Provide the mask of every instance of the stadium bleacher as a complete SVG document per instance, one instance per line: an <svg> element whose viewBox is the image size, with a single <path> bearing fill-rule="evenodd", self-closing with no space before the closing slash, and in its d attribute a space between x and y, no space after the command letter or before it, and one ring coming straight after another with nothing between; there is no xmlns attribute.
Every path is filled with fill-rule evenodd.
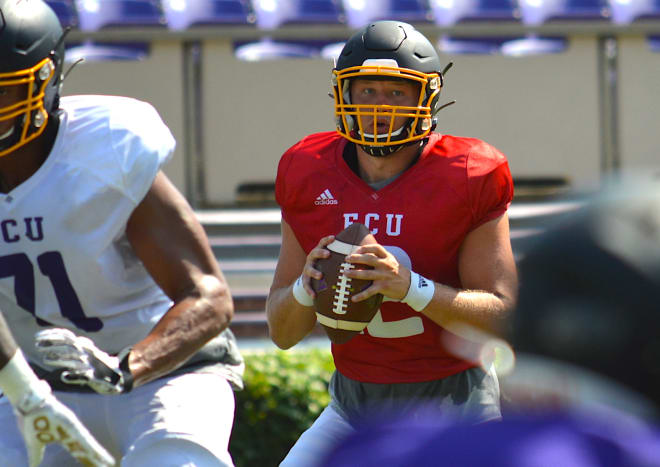
<svg viewBox="0 0 660 467"><path fill-rule="evenodd" d="M77 0L77 10L79 18L79 26L82 30L93 31L103 28L114 27L165 27L167 22L165 18L160 0Z"/></svg>
<svg viewBox="0 0 660 467"><path fill-rule="evenodd" d="M254 61L299 58L312 58L320 56L320 49L309 44L299 44L287 42L280 42L267 39L256 42L251 42L243 44L235 44L235 52L236 58L245 61Z"/></svg>
<svg viewBox="0 0 660 467"><path fill-rule="evenodd" d="M159 26L177 30L203 25L219 26L256 24L266 30L288 24L338 24L357 29L369 21L380 19L394 19L415 23L436 23L440 28L463 23L500 21L519 22L535 25L553 21L611 21L618 24L628 24L639 21L654 21L660 18L660 0L290 0L46 0L60 17L63 25L90 31L113 27Z"/></svg>
<svg viewBox="0 0 660 467"><path fill-rule="evenodd" d="M611 0L612 17L614 22L621 24L626 24L639 21L652 20L656 20L660 19L660 1L656 0Z"/></svg>
<svg viewBox="0 0 660 467"><path fill-rule="evenodd" d="M256 16L256 23L259 28L266 30L278 28L287 25L340 25L345 22L345 18L342 4L337 0L254 0L253 5Z"/></svg>
<svg viewBox="0 0 660 467"><path fill-rule="evenodd" d="M660 36L649 36L648 38L648 42L650 50L654 52L660 52Z"/></svg>
<svg viewBox="0 0 660 467"><path fill-rule="evenodd" d="M608 0L547 0L543 1L533 0L519 0L522 20L527 24L533 25L540 24L552 21L591 21L595 20L604 21L609 21L611 18L611 9Z"/></svg>
<svg viewBox="0 0 660 467"><path fill-rule="evenodd" d="M350 27L355 29L363 26L370 21L395 18L402 21L420 24L431 24L433 21L433 15L427 0L344 0L343 4L346 12L347 23Z"/></svg>
<svg viewBox="0 0 660 467"><path fill-rule="evenodd" d="M192 1L180 0L162 0L162 5L168 27L174 30L179 30L199 26L226 26L237 25L244 26L253 25L256 21L256 16L250 0L196 0Z"/></svg>

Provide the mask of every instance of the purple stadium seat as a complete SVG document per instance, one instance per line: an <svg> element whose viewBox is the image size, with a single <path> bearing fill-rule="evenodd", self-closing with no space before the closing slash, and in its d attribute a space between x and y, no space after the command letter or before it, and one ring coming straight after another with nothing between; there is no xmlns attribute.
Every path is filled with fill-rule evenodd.
<svg viewBox="0 0 660 467"><path fill-rule="evenodd" d="M610 0L611 4L613 21L620 24L624 24L642 20L656 20L660 19L660 0Z"/></svg>
<svg viewBox="0 0 660 467"><path fill-rule="evenodd" d="M149 27L166 27L166 20L159 0L77 0L77 5L80 22L80 30L96 30L108 27L130 27L134 26Z"/></svg>
<svg viewBox="0 0 660 467"><path fill-rule="evenodd" d="M458 23L480 21L511 21L516 22L520 21L520 12L516 0L436 0L431 3L434 16L436 23L442 26L449 26Z"/></svg>
<svg viewBox="0 0 660 467"><path fill-rule="evenodd" d="M292 12L289 16L283 18L282 24L302 24L306 23L325 24L338 24L344 22L343 9L341 5L337 0L295 0Z"/></svg>
<svg viewBox="0 0 660 467"><path fill-rule="evenodd" d="M539 37L534 35L530 35L523 38L510 40L503 43L500 49L502 55L518 57L528 55L555 54L564 52L568 47L568 41L566 38L548 37Z"/></svg>
<svg viewBox="0 0 660 467"><path fill-rule="evenodd" d="M51 7L58 17L63 27L69 27L76 28L79 22L77 10L73 0L46 0L46 3Z"/></svg>
<svg viewBox="0 0 660 467"><path fill-rule="evenodd" d="M520 22L520 14L516 0L432 0L431 4L434 20L437 25L444 27L449 27L472 22ZM437 42L437 47L443 53L452 55L461 54L479 54L486 55L499 54L503 43L516 38L512 37L456 37L445 35Z"/></svg>
<svg viewBox="0 0 660 467"><path fill-rule="evenodd" d="M328 60L336 61L345 45L345 42L341 41L327 44L321 48L320 53L321 57Z"/></svg>
<svg viewBox="0 0 660 467"><path fill-rule="evenodd" d="M611 16L611 11L609 5L609 0L545 0L541 1L535 0L519 0L522 19L525 24L535 25L545 23L551 21L567 21L577 20L582 21L603 20L608 21Z"/></svg>
<svg viewBox="0 0 660 467"><path fill-rule="evenodd" d="M656 35L652 36L649 36L647 39L651 51L656 52L660 52L660 36Z"/></svg>
<svg viewBox="0 0 660 467"><path fill-rule="evenodd" d="M568 41L563 38L538 37L533 35L522 37L444 37L439 40L437 45L438 49L448 55L467 54L496 55L517 56L534 55L556 53L560 53L566 50L568 46Z"/></svg>
<svg viewBox="0 0 660 467"><path fill-rule="evenodd" d="M161 0L168 26L172 29L184 29L195 26L206 25L252 25L257 21L250 0Z"/></svg>
<svg viewBox="0 0 660 467"><path fill-rule="evenodd" d="M356 29L363 27L371 21L385 19L402 21L410 23L429 23L433 21L433 14L427 0L343 0L344 9L346 13L347 22L350 27Z"/></svg>
<svg viewBox="0 0 660 467"><path fill-rule="evenodd" d="M85 62L105 61L133 61L146 59L149 55L150 51L150 47L148 43L97 43L90 41L78 44L71 44L67 46L65 58L68 63L72 63L84 58Z"/></svg>
<svg viewBox="0 0 660 467"><path fill-rule="evenodd" d="M345 20L342 6L339 0L253 0L254 7L256 14L258 27L265 29L273 29L285 24L317 24L321 25L334 24L343 24Z"/></svg>
<svg viewBox="0 0 660 467"><path fill-rule="evenodd" d="M512 38L490 37L455 37L443 36L437 43L437 49L445 54L454 55L476 54L483 55L498 55L503 44Z"/></svg>
<svg viewBox="0 0 660 467"><path fill-rule="evenodd" d="M396 19L402 21L412 23L420 23L433 22L433 15L427 1L425 0L391 0L390 5L390 18Z"/></svg>
<svg viewBox="0 0 660 467"><path fill-rule="evenodd" d="M234 51L237 58L246 61L256 61L281 59L310 58L318 57L320 53L319 48L314 45L310 45L266 40L261 41L237 44Z"/></svg>

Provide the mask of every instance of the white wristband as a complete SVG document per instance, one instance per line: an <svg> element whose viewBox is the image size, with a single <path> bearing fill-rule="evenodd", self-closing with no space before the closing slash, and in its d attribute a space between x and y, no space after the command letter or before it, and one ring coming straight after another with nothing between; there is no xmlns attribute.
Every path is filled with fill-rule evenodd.
<svg viewBox="0 0 660 467"><path fill-rule="evenodd" d="M425 308L432 299L434 294L435 286L434 282L412 271L411 270L410 284L409 289L405 297L400 301L407 304L416 311L420 312Z"/></svg>
<svg viewBox="0 0 660 467"><path fill-rule="evenodd" d="M304 306L310 307L314 305L314 300L312 296L310 296L304 288L302 278L302 274L296 281L293 286L292 293L297 302Z"/></svg>
<svg viewBox="0 0 660 467"><path fill-rule="evenodd" d="M26 397L34 392L39 393L41 400L50 390L47 384L38 378L30 367L21 350L17 349L14 355L0 371L0 388L7 397L13 406L18 408Z"/></svg>

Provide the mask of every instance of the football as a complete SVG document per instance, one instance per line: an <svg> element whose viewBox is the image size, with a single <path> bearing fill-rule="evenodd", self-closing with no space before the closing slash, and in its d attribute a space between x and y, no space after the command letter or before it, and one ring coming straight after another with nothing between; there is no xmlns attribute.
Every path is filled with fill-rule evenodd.
<svg viewBox="0 0 660 467"><path fill-rule="evenodd" d="M331 341L336 344L343 344L362 331L372 319L378 310L383 299L382 294L377 294L365 300L358 302L351 302L352 296L371 286L371 281L350 278L344 275L343 270L351 268L371 268L367 266L351 264L345 261L346 256L350 254L359 246L376 242L375 238L364 224L353 223L335 236L335 240L326 247L331 253L329 257L317 261L315 266L323 275L321 280L312 279L311 284L316 295L314 304L318 321L323 327Z"/></svg>

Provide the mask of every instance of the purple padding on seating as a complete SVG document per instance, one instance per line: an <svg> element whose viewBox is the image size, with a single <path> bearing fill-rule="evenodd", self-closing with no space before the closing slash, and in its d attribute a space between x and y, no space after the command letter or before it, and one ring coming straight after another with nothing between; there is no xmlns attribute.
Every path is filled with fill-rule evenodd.
<svg viewBox="0 0 660 467"><path fill-rule="evenodd" d="M660 18L660 0L629 0L623 1L611 0L612 17L614 22L620 24L627 24L635 21L656 20Z"/></svg>
<svg viewBox="0 0 660 467"><path fill-rule="evenodd" d="M163 0L163 6L168 25L172 29L184 29L195 26L210 25L251 25L255 23L256 19L252 5L250 0L189 0L184 9L173 8L174 3L169 0Z"/></svg>
<svg viewBox="0 0 660 467"><path fill-rule="evenodd" d="M468 12L458 19L458 22L481 21L491 21L496 20L515 21L519 20L519 13L516 0L478 0L475 8Z"/></svg>
<svg viewBox="0 0 660 467"><path fill-rule="evenodd" d="M471 38L443 37L438 41L437 46L438 50L445 54L454 54L458 55L465 54L496 55L500 53L500 49L503 43L512 40L512 38L491 38L485 37Z"/></svg>
<svg viewBox="0 0 660 467"><path fill-rule="evenodd" d="M430 0L430 5L435 23L442 26L451 26L459 23L489 21L495 21L520 22L520 11L517 0L477 0L473 2L462 1L444 2Z"/></svg>
<svg viewBox="0 0 660 467"><path fill-rule="evenodd" d="M396 18L397 20L416 23L417 22L431 22L433 19L433 15L425 0L391 0L390 5L390 18Z"/></svg>
<svg viewBox="0 0 660 467"><path fill-rule="evenodd" d="M609 0L568 0L552 1L520 0L520 8L523 22L532 25L553 21L608 21L611 17L611 9L609 5Z"/></svg>
<svg viewBox="0 0 660 467"><path fill-rule="evenodd" d="M534 55L555 54L564 52L568 47L568 40L564 38L540 37L531 36L523 38L508 41L502 44L500 51L503 55L510 56L525 56Z"/></svg>
<svg viewBox="0 0 660 467"><path fill-rule="evenodd" d="M73 0L46 0L46 3L51 7L58 17L63 27L70 27L74 28L78 26L79 21L78 18L78 14Z"/></svg>
<svg viewBox="0 0 660 467"><path fill-rule="evenodd" d="M568 41L564 38L557 38L528 36L524 37L486 38L482 37L474 38L458 38L444 37L437 44L438 50L446 54L471 54L494 55L521 56L560 53L565 51L568 46Z"/></svg>
<svg viewBox="0 0 660 467"><path fill-rule="evenodd" d="M166 19L164 15L160 0L78 0L77 4L80 22L80 28L84 30L96 30L109 27L133 27L137 26L148 27L166 27Z"/></svg>
<svg viewBox="0 0 660 467"><path fill-rule="evenodd" d="M297 0L293 2L293 7L292 12L282 18L282 24L302 24L307 23L330 24L339 24L343 22L343 13L342 8L338 2L334 0Z"/></svg>
<svg viewBox="0 0 660 467"><path fill-rule="evenodd" d="M141 42L137 43L102 43L86 42L81 44L71 44L67 47L65 55L67 62L74 62L80 59L90 62L99 61L123 61L142 60L149 56L150 50L149 44Z"/></svg>
<svg viewBox="0 0 660 467"><path fill-rule="evenodd" d="M634 19L639 20L652 19L654 20L660 18L660 0L653 0L646 10L645 10Z"/></svg>
<svg viewBox="0 0 660 467"><path fill-rule="evenodd" d="M650 48L653 52L660 52L660 36L649 36L647 40L648 43Z"/></svg>
<svg viewBox="0 0 660 467"><path fill-rule="evenodd" d="M234 51L236 57L241 60L248 61L256 61L298 58L314 58L320 56L320 48L315 44L308 45L304 44L279 42L267 40L258 42L244 43L236 43Z"/></svg>
<svg viewBox="0 0 660 467"><path fill-rule="evenodd" d="M556 11L549 12L547 21L554 20L610 20L611 14L608 0L566 0L564 4L559 7Z"/></svg>

